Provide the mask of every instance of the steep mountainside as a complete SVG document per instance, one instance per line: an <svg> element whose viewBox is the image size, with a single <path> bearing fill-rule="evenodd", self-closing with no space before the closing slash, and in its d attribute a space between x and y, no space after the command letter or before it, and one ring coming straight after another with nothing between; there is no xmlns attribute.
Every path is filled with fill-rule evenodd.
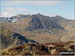
<svg viewBox="0 0 75 56"><path fill-rule="evenodd" d="M51 17L51 19L55 21L60 25L66 29L69 28L75 28L75 20L69 20L64 18L60 16L54 16L56 17Z"/></svg>
<svg viewBox="0 0 75 56"><path fill-rule="evenodd" d="M36 15L32 15L30 19L32 20L28 23L31 25L27 28L31 30L36 29L49 29L47 30L56 29L60 29L64 30L64 28L62 27L54 21L49 18L47 18L47 16L42 15L38 14Z"/></svg>

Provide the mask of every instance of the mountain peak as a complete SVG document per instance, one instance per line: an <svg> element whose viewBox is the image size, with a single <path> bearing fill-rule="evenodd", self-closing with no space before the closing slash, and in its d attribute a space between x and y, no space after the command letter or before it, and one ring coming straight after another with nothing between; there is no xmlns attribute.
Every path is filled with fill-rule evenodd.
<svg viewBox="0 0 75 56"><path fill-rule="evenodd" d="M55 18L64 19L66 19L64 17L57 15L56 14Z"/></svg>
<svg viewBox="0 0 75 56"><path fill-rule="evenodd" d="M43 14L37 13L37 15L41 15Z"/></svg>

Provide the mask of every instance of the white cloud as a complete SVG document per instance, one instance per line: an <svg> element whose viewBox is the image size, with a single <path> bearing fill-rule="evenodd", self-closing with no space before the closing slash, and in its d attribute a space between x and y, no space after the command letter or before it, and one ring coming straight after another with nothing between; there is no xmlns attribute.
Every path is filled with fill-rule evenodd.
<svg viewBox="0 0 75 56"><path fill-rule="evenodd" d="M49 1L45 0L41 1L43 0L38 1L40 0L32 1L34 0L30 1L24 1L26 0L23 1L19 0L21 1L17 0L19 1L15 0L16 1L12 0L14 1L8 1L7 0L6 5L10 5L8 6L13 5L20 5L24 4L27 5L25 4L32 5L38 5L42 6L49 5L54 5L59 3L61 1L59 0L47 0Z"/></svg>
<svg viewBox="0 0 75 56"><path fill-rule="evenodd" d="M35 1L31 0L33 1L28 0L30 1L23 0L25 1L21 0L10 0L12 1L8 0L10 1L4 1L5 3L3 5L8 8L4 8L1 14L1 17L7 17L14 16L18 14L29 14L31 12L26 8L19 8L17 7L24 5L22 6L27 5L37 5L41 6L50 5L54 5L59 3L61 1L57 0L58 1L52 0L49 1L43 0L44 1L40 0ZM17 8L14 8L15 7Z"/></svg>
<svg viewBox="0 0 75 56"><path fill-rule="evenodd" d="M14 16L18 14L29 14L29 10L25 8L8 8L4 9L5 10L1 13L1 17L9 17Z"/></svg>

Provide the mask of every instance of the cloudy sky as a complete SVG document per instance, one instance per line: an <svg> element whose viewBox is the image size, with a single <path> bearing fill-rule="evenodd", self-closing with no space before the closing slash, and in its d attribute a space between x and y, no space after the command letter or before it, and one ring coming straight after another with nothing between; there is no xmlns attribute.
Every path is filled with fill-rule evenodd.
<svg viewBox="0 0 75 56"><path fill-rule="evenodd" d="M53 16L59 15L65 18L70 19L74 19L74 0L67 0L69 1L65 0L61 1L63 0L35 0L37 1L29 0L1 0L0 2L1 2L0 6L1 4L1 17L9 17L19 14L26 14L24 15L29 14L33 14L40 13L44 15Z"/></svg>

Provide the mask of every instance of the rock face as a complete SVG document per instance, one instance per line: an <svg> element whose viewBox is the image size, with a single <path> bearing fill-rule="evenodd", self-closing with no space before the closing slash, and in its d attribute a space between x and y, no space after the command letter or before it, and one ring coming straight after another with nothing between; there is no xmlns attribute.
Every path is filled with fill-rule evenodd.
<svg viewBox="0 0 75 56"><path fill-rule="evenodd" d="M50 19L52 18L39 14L35 15L32 15L31 17L31 21L29 22L30 26L28 28L29 30L40 29L49 29L47 30L56 29L60 29L64 30L64 28L62 27L53 20Z"/></svg>
<svg viewBox="0 0 75 56"><path fill-rule="evenodd" d="M44 28L40 20L36 15L32 15L31 21L29 22L30 26L29 27L28 26L29 30L38 29L43 29Z"/></svg>

